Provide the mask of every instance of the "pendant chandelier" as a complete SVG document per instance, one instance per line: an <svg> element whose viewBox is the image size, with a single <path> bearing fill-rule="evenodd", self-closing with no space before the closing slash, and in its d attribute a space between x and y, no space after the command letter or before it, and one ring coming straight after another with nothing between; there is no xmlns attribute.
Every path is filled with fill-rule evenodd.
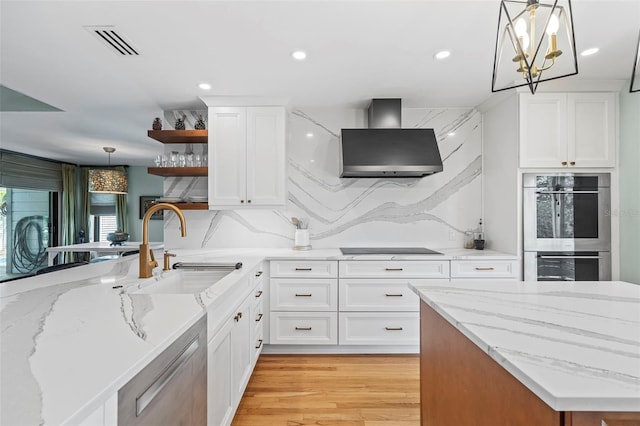
<svg viewBox="0 0 640 426"><path fill-rule="evenodd" d="M541 82L577 74L578 72L571 4L571 0L551 0L544 2L537 0L513 1L501 0L493 73L492 92L500 91L517 87L528 86L533 95Z"/></svg>
<svg viewBox="0 0 640 426"><path fill-rule="evenodd" d="M89 192L96 193L127 194L128 190L128 184L126 172L119 171L111 168L110 163L110 157L111 153L115 152L115 148L111 147L103 147L103 150L108 153L109 157L108 164L109 169L89 169Z"/></svg>
<svg viewBox="0 0 640 426"><path fill-rule="evenodd" d="M633 66L630 87L630 91L631 93L640 91L640 32L639 34L637 47L636 45L635 60Z"/></svg>

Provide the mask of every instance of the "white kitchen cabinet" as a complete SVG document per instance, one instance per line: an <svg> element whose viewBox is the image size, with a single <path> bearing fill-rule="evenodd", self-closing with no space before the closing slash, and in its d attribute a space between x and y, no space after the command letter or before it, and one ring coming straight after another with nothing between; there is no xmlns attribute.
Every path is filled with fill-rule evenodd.
<svg viewBox="0 0 640 426"><path fill-rule="evenodd" d="M339 278L414 278L423 279L428 278L445 279L449 279L449 261L403 261L397 260L381 261L374 261L365 260L361 261L340 261L339 270Z"/></svg>
<svg viewBox="0 0 640 426"><path fill-rule="evenodd" d="M433 279L440 279L448 281L450 272L449 261L398 261L390 260L368 261L339 261L339 345L360 345L405 346L409 352L417 352L419 342L419 299L409 287L409 282L416 283Z"/></svg>
<svg viewBox="0 0 640 426"><path fill-rule="evenodd" d="M233 392L236 386L232 384L232 370L231 363L233 356L231 349L231 331L234 325L233 319L229 319L208 344L207 410L208 425L230 425L235 411Z"/></svg>
<svg viewBox="0 0 640 426"><path fill-rule="evenodd" d="M562 168L615 167L616 125L617 94L613 93L537 93L533 95L522 93L519 97L519 162L521 168Z"/></svg>
<svg viewBox="0 0 640 426"><path fill-rule="evenodd" d="M517 280L519 277L519 266L520 262L517 260L451 260L451 279L508 279Z"/></svg>
<svg viewBox="0 0 640 426"><path fill-rule="evenodd" d="M411 311L418 312L420 298L409 288L407 279L387 279L341 279L339 289L339 308L341 312L356 311L375 311L379 312L390 311Z"/></svg>
<svg viewBox="0 0 640 426"><path fill-rule="evenodd" d="M221 327L215 326L217 331L208 343L207 388L207 416L209 425L230 425L261 350L263 346L257 344L262 337L263 332L262 311L262 265L252 272L248 279L241 280L236 286L244 287L241 304L236 302L237 292L230 292L230 298L221 302L220 308L233 304L226 312L230 312L225 319Z"/></svg>
<svg viewBox="0 0 640 426"><path fill-rule="evenodd" d="M301 278L300 279L282 278L271 278L270 299L270 305L272 310L277 311L337 311L337 279Z"/></svg>
<svg viewBox="0 0 640 426"><path fill-rule="evenodd" d="M337 320L338 281L337 277L338 261L309 260L283 261L270 262L270 283L269 294L270 314L269 318L270 344L321 345L334 345L338 343Z"/></svg>
<svg viewBox="0 0 640 426"><path fill-rule="evenodd" d="M210 209L230 209L255 206L263 208L285 205L286 197L285 107L209 107L209 164L208 185Z"/></svg>
<svg viewBox="0 0 640 426"><path fill-rule="evenodd" d="M420 324L419 319L419 312L341 312L339 326L339 344L344 345L418 345Z"/></svg>
<svg viewBox="0 0 640 426"><path fill-rule="evenodd" d="M253 292L253 305L251 308L252 336L251 340L253 344L253 354L251 362L254 366L262 350L264 341L264 330L265 316L263 299L264 301L264 292L263 273L262 271L258 271L255 276L255 281L256 283Z"/></svg>
<svg viewBox="0 0 640 426"><path fill-rule="evenodd" d="M253 301L253 295L249 295L208 344L208 364L207 393L208 425L229 425L242 396L252 371L253 347L252 340L250 306Z"/></svg>
<svg viewBox="0 0 640 426"><path fill-rule="evenodd" d="M270 344L307 345L334 345L338 343L337 328L337 312L306 312L302 311L294 312L277 312L272 311L270 315Z"/></svg>
<svg viewBox="0 0 640 426"><path fill-rule="evenodd" d="M252 339L252 319L250 313L250 307L253 301L253 295L249 295L237 310L233 318L234 324L231 331L232 375L232 382L233 386L232 391L235 404L239 403L252 371L252 357L254 345Z"/></svg>
<svg viewBox="0 0 640 426"><path fill-rule="evenodd" d="M296 260L294 261L280 260L270 262L270 276L278 278L336 278L338 265L336 261L310 260Z"/></svg>

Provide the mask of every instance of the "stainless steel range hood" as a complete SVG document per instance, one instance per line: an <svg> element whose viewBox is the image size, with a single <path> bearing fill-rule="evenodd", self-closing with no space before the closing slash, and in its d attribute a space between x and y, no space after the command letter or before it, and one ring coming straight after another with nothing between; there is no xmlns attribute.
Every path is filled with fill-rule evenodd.
<svg viewBox="0 0 640 426"><path fill-rule="evenodd" d="M341 172L340 177L418 177L435 173L443 170L443 166L433 129L401 129L401 99L373 99L368 111L369 129L342 129L341 146Z"/></svg>

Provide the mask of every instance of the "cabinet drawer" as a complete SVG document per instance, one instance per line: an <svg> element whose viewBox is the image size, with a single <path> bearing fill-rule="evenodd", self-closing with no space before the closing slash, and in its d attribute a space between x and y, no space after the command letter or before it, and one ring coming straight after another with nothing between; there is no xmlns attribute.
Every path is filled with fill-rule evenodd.
<svg viewBox="0 0 640 426"><path fill-rule="evenodd" d="M420 336L419 331L419 312L394 313L388 312L366 312L361 313L340 313L339 324L339 328L340 344L351 345L418 345Z"/></svg>
<svg viewBox="0 0 640 426"><path fill-rule="evenodd" d="M273 313L270 314L270 344L337 344L337 313L333 312L281 312Z"/></svg>
<svg viewBox="0 0 640 426"><path fill-rule="evenodd" d="M340 261L339 270L339 274L340 278L440 278L449 279L449 261Z"/></svg>
<svg viewBox="0 0 640 426"><path fill-rule="evenodd" d="M518 279L518 267L519 261L515 260L487 260L459 261L455 260L451 262L451 278L509 278Z"/></svg>
<svg viewBox="0 0 640 426"><path fill-rule="evenodd" d="M419 297L409 288L407 279L344 279L340 281L339 292L339 306L341 311L419 311ZM411 280L415 282L424 280Z"/></svg>
<svg viewBox="0 0 640 426"><path fill-rule="evenodd" d="M274 311L333 311L337 310L337 279L294 279L286 278L284 279L271 279L270 288L270 309Z"/></svg>
<svg viewBox="0 0 640 426"><path fill-rule="evenodd" d="M297 260L295 261L272 261L270 265L271 266L270 273L270 277L290 277L313 278L337 278L337 261L309 261Z"/></svg>
<svg viewBox="0 0 640 426"><path fill-rule="evenodd" d="M255 287L253 291L254 298L254 302L256 303L263 300L265 296L264 295L264 286L262 281L260 281Z"/></svg>
<svg viewBox="0 0 640 426"><path fill-rule="evenodd" d="M262 350L264 344L263 333L262 329L261 327L258 334L254 336L253 343L253 355L252 364L255 364Z"/></svg>

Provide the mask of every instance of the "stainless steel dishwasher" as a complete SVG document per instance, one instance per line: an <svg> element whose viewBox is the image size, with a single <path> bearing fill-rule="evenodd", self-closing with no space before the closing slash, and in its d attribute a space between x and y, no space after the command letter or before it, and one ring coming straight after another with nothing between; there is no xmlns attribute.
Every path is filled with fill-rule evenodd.
<svg viewBox="0 0 640 426"><path fill-rule="evenodd" d="M207 366L206 315L196 323L124 386L118 392L118 426L143 425L156 426L160 425L173 426L205 426L207 418Z"/></svg>

